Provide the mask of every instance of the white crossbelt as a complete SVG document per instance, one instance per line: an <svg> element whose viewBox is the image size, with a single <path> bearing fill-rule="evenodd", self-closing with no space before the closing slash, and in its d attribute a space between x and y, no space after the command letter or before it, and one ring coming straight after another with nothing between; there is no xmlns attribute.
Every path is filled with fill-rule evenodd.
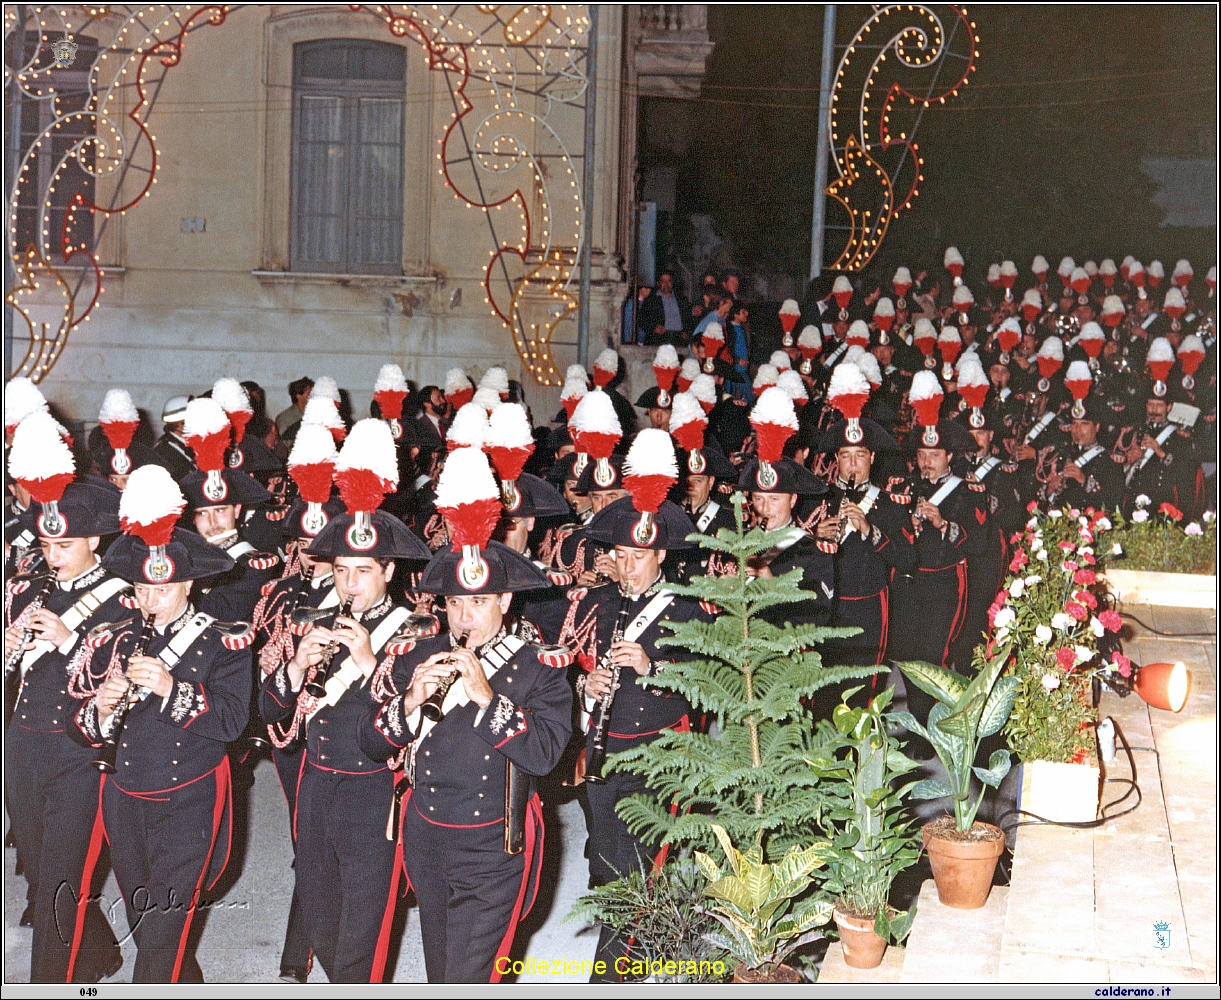
<svg viewBox="0 0 1221 1000"><path fill-rule="evenodd" d="M324 684L325 694L313 710L306 716L307 722L324 706L334 706L353 683L359 679L363 685L364 676L362 671L349 657L343 664ZM410 614L410 609L403 607L399 607L392 610L370 635L370 646L375 658L389 639L398 629Z"/></svg>
<svg viewBox="0 0 1221 1000"><path fill-rule="evenodd" d="M1144 451L1144 455L1138 464L1134 464L1129 470L1125 479L1125 485L1129 484L1137 471L1142 470L1148 463L1155 453L1154 449L1150 448ZM1175 424L1170 423L1157 435L1156 440L1159 446L1165 445L1176 428Z"/></svg>
<svg viewBox="0 0 1221 1000"><path fill-rule="evenodd" d="M933 495L928 501L932 506L939 507L942 502L961 484L963 480L959 477L951 475L947 480Z"/></svg>
<svg viewBox="0 0 1221 1000"><path fill-rule="evenodd" d="M696 523L696 527L701 533L705 531L716 515L721 509L718 503L710 501L706 506Z"/></svg>
<svg viewBox="0 0 1221 1000"><path fill-rule="evenodd" d="M1105 449L1100 445L1095 445L1089 449L1077 458L1073 460L1073 464L1079 469L1081 469L1096 457L1103 453Z"/></svg>
<svg viewBox="0 0 1221 1000"><path fill-rule="evenodd" d="M1024 439L1025 444L1032 444L1052 422L1056 416L1056 412L1053 410L1046 412L1035 425L1031 427Z"/></svg>
<svg viewBox="0 0 1221 1000"><path fill-rule="evenodd" d="M486 678L490 679L513 658L526 643L524 639L516 635L507 635L478 657ZM467 705L471 700L460 677L450 688L442 704L442 719L454 708ZM408 729L418 732L414 744L417 748L438 721L423 717L418 706L407 719Z"/></svg>
<svg viewBox="0 0 1221 1000"><path fill-rule="evenodd" d="M992 456L979 465L974 472L974 476L977 482L982 482L985 477L999 465L1001 460L998 456Z"/></svg>
<svg viewBox="0 0 1221 1000"><path fill-rule="evenodd" d="M83 595L72 607L59 616L61 621L69 631L75 633L78 627L100 607L117 594L131 586L128 582L116 577L111 577ZM37 639L23 656L20 666L22 677L48 651L58 647L45 639Z"/></svg>

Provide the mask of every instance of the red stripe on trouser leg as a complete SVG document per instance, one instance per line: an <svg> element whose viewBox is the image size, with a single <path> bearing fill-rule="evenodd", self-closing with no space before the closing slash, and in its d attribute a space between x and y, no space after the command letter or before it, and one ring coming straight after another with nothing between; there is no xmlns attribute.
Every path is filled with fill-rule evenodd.
<svg viewBox="0 0 1221 1000"><path fill-rule="evenodd" d="M889 621L889 587L884 587L879 594L881 617L880 640L878 654L874 665L882 665L885 658L885 651L888 643ZM873 687L876 691L879 675L874 674L872 680Z"/></svg>
<svg viewBox="0 0 1221 1000"><path fill-rule="evenodd" d="M529 802L525 835L524 862L522 881L514 908L506 931L497 950L489 983L499 983L503 974L499 971L501 958L508 958L518 924L530 907L525 906L525 898L536 859L541 863L544 826L542 822L541 805L539 797L536 793ZM537 894L537 878L535 878L535 897Z"/></svg>
<svg viewBox="0 0 1221 1000"><path fill-rule="evenodd" d="M377 941L371 970L370 983L379 983L383 981L392 927L397 903L398 889L400 878L406 879L405 864L403 855L402 816L400 811L399 829L395 831L397 841L394 861L389 890ZM405 774L400 770L396 775L396 783L407 780ZM403 806L408 800L411 793L409 789L404 797Z"/></svg>
<svg viewBox="0 0 1221 1000"><path fill-rule="evenodd" d="M663 845L653 859L651 871L654 875L660 871L668 857L669 843ZM687 732L691 731L689 715L684 715L670 730L676 732ZM675 796L670 808L670 816L677 816L678 810L678 800Z"/></svg>
<svg viewBox="0 0 1221 1000"><path fill-rule="evenodd" d="M181 934L170 983L177 983L181 970L194 913L198 903L198 898L205 884L221 823L230 796L230 774L228 757L225 757L215 770L216 790L212 827L212 837L197 884L194 891Z"/></svg>
<svg viewBox="0 0 1221 1000"><path fill-rule="evenodd" d="M102 787L105 780L105 775L99 783L99 791L97 809L81 879L81 883L77 895L77 907L71 948L65 982L70 984L73 980L75 964L80 948L88 906L91 900L91 890L92 878L100 852L105 833L102 809Z"/></svg>
<svg viewBox="0 0 1221 1000"><path fill-rule="evenodd" d="M941 659L941 666L948 667L950 648L960 632L964 621L968 595L968 583L967 568L965 562L960 562L955 565L958 585L958 602Z"/></svg>

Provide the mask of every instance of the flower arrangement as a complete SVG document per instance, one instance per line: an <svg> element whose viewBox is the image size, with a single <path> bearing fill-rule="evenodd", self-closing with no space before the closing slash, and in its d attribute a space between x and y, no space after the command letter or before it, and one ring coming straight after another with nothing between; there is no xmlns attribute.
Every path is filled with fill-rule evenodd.
<svg viewBox="0 0 1221 1000"><path fill-rule="evenodd" d="M1095 719L1090 686L1094 673L1115 671L1130 676L1130 662L1119 652L1104 663L1105 636L1121 631L1121 616L1099 604L1104 585L1099 581L1101 536L1114 530L1110 518L1101 512L1066 509L1041 512L1032 503L1026 529L1011 538L1012 555L1005 583L988 612L992 631L988 643L976 649L975 666L980 670L1006 642L1012 642L1012 656L1006 671L1020 682L1006 730L1009 745L1022 761L1082 762L1094 745L1091 729Z"/></svg>
<svg viewBox="0 0 1221 1000"><path fill-rule="evenodd" d="M1216 575L1217 519L1215 512L1206 511L1199 521L1184 523L1185 515L1170 503L1161 503L1156 511L1151 510L1151 498L1142 494L1135 500L1135 508L1127 520L1117 513L1111 558L1123 558L1122 568L1126 570Z"/></svg>

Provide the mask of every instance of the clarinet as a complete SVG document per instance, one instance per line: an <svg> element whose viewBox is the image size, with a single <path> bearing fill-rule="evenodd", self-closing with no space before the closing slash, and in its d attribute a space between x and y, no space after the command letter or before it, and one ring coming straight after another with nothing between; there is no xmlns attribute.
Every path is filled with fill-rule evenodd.
<svg viewBox="0 0 1221 1000"><path fill-rule="evenodd" d="M842 545L852 530L851 522L842 513L842 506L845 501L851 502L852 496L856 489L856 480L854 474L849 480L839 506L841 510L836 512L841 519L837 532L836 543Z"/></svg>
<svg viewBox="0 0 1221 1000"><path fill-rule="evenodd" d="M17 707L17 696L21 686L20 670L21 662L34 639L34 630L28 627L21 632L21 641L4 663L4 724L6 729ZM29 606L29 611L36 611L47 603L47 598L51 596L51 591L55 586L55 573L49 573L42 579L42 583Z"/></svg>
<svg viewBox="0 0 1221 1000"><path fill-rule="evenodd" d="M97 756L91 764L102 773L113 774L117 769L117 751L127 715L135 700L131 696L134 688L128 679L126 690L113 711L110 735L103 738L102 745ZM147 649L154 635L154 616L148 615L144 620L141 632L125 664L125 673L132 657L146 655Z"/></svg>
<svg viewBox="0 0 1221 1000"><path fill-rule="evenodd" d="M321 659L315 668L314 679L305 684L303 690L312 697L316 699L323 699L326 695L325 685L333 660L342 644L337 640L332 640L324 650ZM341 617L351 617L354 596L349 596L345 600L334 618L335 622Z"/></svg>
<svg viewBox="0 0 1221 1000"><path fill-rule="evenodd" d="M439 722L444 716L444 701L449 691L461 676L461 669L456 669L438 683L432 695L420 705L421 714L426 718L434 722ZM458 638L457 643L458 648L467 648L471 632L468 632Z"/></svg>
<svg viewBox="0 0 1221 1000"><path fill-rule="evenodd" d="M595 784L605 783L603 772L607 756L606 738L609 721L616 693L620 683L621 667L617 665L612 667L611 687L607 693L599 702L599 712L597 720L592 731L592 744L587 757L585 776L585 780ZM621 594L621 603L611 638L610 645L622 639L628 618L633 608L633 602L630 594ZM608 646L607 657L611 653Z"/></svg>

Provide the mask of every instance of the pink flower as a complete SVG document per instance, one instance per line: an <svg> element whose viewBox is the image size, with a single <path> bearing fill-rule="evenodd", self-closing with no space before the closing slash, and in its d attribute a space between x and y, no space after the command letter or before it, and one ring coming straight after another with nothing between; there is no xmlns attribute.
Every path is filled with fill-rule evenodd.
<svg viewBox="0 0 1221 1000"><path fill-rule="evenodd" d="M1082 560L1088 565L1092 566L1096 564L1096 561L1093 555L1089 553L1082 553Z"/></svg>
<svg viewBox="0 0 1221 1000"><path fill-rule="evenodd" d="M1074 593L1073 598L1077 601L1085 605L1092 610L1097 608L1097 599L1088 591L1082 590Z"/></svg>
<svg viewBox="0 0 1221 1000"><path fill-rule="evenodd" d="M1094 536L1090 530L1086 527L1082 527L1079 532L1080 538L1087 543L1092 543L1094 540Z"/></svg>
<svg viewBox="0 0 1221 1000"><path fill-rule="evenodd" d="M1026 508L1029 513L1036 513L1038 510L1038 505L1037 501L1032 500L1027 506Z"/></svg>
<svg viewBox="0 0 1221 1000"><path fill-rule="evenodd" d="M1060 687L1061 682L1059 678L1052 674L1044 674L1040 682L1043 687L1050 692Z"/></svg>
<svg viewBox="0 0 1221 1000"><path fill-rule="evenodd" d="M1065 552L1069 552L1073 551L1074 547L1073 543L1069 541L1063 541L1057 544L1061 550Z"/></svg>
<svg viewBox="0 0 1221 1000"><path fill-rule="evenodd" d="M1069 673L1073 670L1076 660L1076 655L1073 649L1069 647L1062 647L1056 654L1056 659L1059 666L1065 673Z"/></svg>
<svg viewBox="0 0 1221 1000"><path fill-rule="evenodd" d="M1086 621L1090 616L1088 611L1084 606L1073 601L1070 601L1065 604L1064 609L1066 613L1078 622Z"/></svg>
<svg viewBox="0 0 1221 1000"><path fill-rule="evenodd" d="M1158 513L1165 515L1171 518L1175 521L1179 521L1184 517L1183 513L1174 506L1168 502L1163 502L1158 509Z"/></svg>
<svg viewBox="0 0 1221 1000"><path fill-rule="evenodd" d="M1073 576L1073 582L1082 586L1093 586L1097 581L1097 576L1093 571L1085 569L1078 569Z"/></svg>
<svg viewBox="0 0 1221 1000"><path fill-rule="evenodd" d="M1078 565L1075 561L1067 560L1062 563L1062 570L1067 573L1073 573L1078 569Z"/></svg>
<svg viewBox="0 0 1221 1000"><path fill-rule="evenodd" d="M1203 530L1199 523L1192 522L1185 527L1184 531L1187 536L1203 536Z"/></svg>
<svg viewBox="0 0 1221 1000"><path fill-rule="evenodd" d="M1114 666L1122 677L1127 678L1132 675L1131 660L1127 656L1118 651L1113 654L1112 661Z"/></svg>
<svg viewBox="0 0 1221 1000"><path fill-rule="evenodd" d="M1024 549L1018 549L1011 561L1009 565L1009 571L1013 573L1019 572L1021 568L1025 566L1029 563L1029 559Z"/></svg>
<svg viewBox="0 0 1221 1000"><path fill-rule="evenodd" d="M1070 510L1070 515L1075 518L1079 517L1082 512L1078 509L1074 508Z"/></svg>
<svg viewBox="0 0 1221 1000"><path fill-rule="evenodd" d="M1113 633L1118 633L1122 628L1122 618L1118 613L1112 610L1107 610L1098 615L1099 620L1106 629Z"/></svg>

